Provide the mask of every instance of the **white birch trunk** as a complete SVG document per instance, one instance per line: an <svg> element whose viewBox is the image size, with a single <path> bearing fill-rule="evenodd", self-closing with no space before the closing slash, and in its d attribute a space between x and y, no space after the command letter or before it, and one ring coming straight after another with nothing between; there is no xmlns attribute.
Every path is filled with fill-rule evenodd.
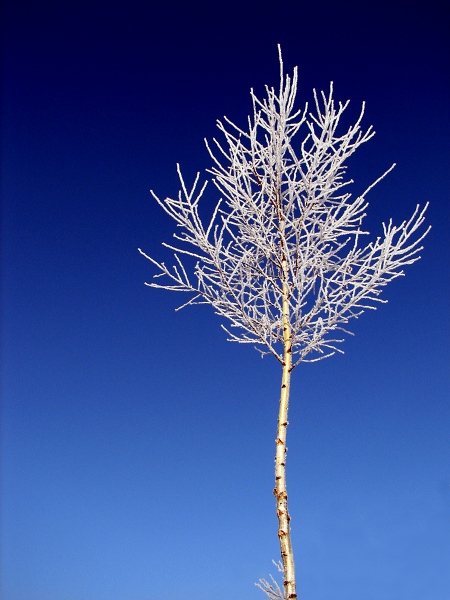
<svg viewBox="0 0 450 600"><path fill-rule="evenodd" d="M274 494L276 498L276 509L278 520L278 534L284 571L284 590L286 599L297 598L296 589L295 568L290 529L290 517L288 509L288 497L286 485L286 460L287 450L286 443L291 372L292 368L292 344L289 311L288 288L285 281L283 287L283 319L284 355L277 432L275 463L275 485Z"/></svg>

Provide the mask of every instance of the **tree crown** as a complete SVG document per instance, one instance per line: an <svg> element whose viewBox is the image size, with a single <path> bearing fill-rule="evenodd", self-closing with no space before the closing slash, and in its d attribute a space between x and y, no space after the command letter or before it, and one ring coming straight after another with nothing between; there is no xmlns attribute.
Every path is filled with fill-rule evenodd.
<svg viewBox="0 0 450 600"><path fill-rule="evenodd" d="M339 346L348 321L381 302L380 293L387 283L404 274L403 267L418 260L422 241L429 230L417 233L423 222L427 205L421 210L418 205L410 218L399 225L383 224L383 236L362 246L360 242L368 233L361 228L368 204L366 197L369 191L393 169L393 165L355 199L345 188L354 181L346 177L346 160L375 134L370 126L364 133L361 127L364 103L355 124L338 133L340 120L349 103L334 103L332 83L327 94L314 92L314 111L294 109L297 87L297 67L292 76L284 75L280 51L280 85L278 94L266 85L266 97L260 101L251 89L254 113L248 119L248 130L243 130L226 118L216 123L224 138L222 143L214 139L214 149L206 142L213 164L209 171L221 195L207 224L200 218L199 207L207 182L199 187L199 173L189 190L177 165L181 188L178 197L162 200L151 191L157 202L177 224L176 245L162 244L174 252L175 264L170 268L139 250L159 269L154 278L166 277L166 283L147 283L152 287L193 293L182 307L191 304L209 304L231 323L225 328L231 341L254 344L264 354L271 353L282 363L286 340L283 336L284 316L290 325L290 347L293 357L293 368L302 361L312 362L342 351ZM187 256L195 259L193 269L188 269Z"/></svg>

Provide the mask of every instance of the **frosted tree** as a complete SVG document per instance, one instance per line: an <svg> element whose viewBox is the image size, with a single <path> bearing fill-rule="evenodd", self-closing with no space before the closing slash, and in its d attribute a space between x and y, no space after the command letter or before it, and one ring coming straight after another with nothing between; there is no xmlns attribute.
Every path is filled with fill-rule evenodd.
<svg viewBox="0 0 450 600"><path fill-rule="evenodd" d="M275 459L275 497L284 584L284 592L262 579L260 586L270 598L297 598L286 483L286 440L291 373L299 363L317 361L342 351L339 345L351 319L358 318L365 309L375 309L383 289L390 281L404 274L403 268L419 259L420 244L428 230L419 232L426 208L416 208L411 217L400 225L383 224L383 236L363 245L363 238L369 234L362 229L369 191L390 172L394 165L356 198L346 191L353 181L346 178L346 160L375 134L370 126L365 133L361 127L364 105L355 124L338 133L340 120L349 103L334 103L332 83L328 93L314 94L313 110L293 108L297 89L297 68L291 77L284 74L280 50L280 92L266 86L265 99L259 100L251 89L253 113L245 130L226 118L216 123L224 139L206 147L214 164L209 171L221 196L206 221L200 217L199 207L207 182L199 186L199 173L191 187L187 186L177 165L181 188L178 197L162 200L152 192L153 197L176 224L175 243L163 245L174 252L174 265L170 267L140 251L156 268L155 280L148 286L192 294L180 308L194 304L210 304L218 315L226 318L228 341L254 345L264 354L272 354L282 367Z"/></svg>

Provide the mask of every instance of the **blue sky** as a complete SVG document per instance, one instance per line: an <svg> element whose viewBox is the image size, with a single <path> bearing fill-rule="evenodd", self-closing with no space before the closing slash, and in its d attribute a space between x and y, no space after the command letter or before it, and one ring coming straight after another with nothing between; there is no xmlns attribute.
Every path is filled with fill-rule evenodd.
<svg viewBox="0 0 450 600"><path fill-rule="evenodd" d="M327 89L333 79L336 99L351 100L352 116L366 100L365 126L372 124L378 133L348 164L358 192L396 161L398 167L371 193L367 227L378 236L382 220L408 218L417 203L430 202L427 220L432 226L421 260L385 290L389 303L355 321L344 354L293 372L287 475L300 600L447 600L450 595L450 512L448 334L449 117L448 13L440 2L314 3L281 1L265 9L260 2L161 5L153 2L30 2L6 0L3 19L2 200L2 600L251 600L265 597L252 583L274 571L271 559L278 559L277 526L273 494L273 458L280 376L279 364L248 347L227 343L218 318L205 306L174 312L182 297L143 286L154 275L151 265L136 252L139 246L157 258L169 259L160 243L171 238L173 225L149 195L149 187L161 196L177 193L176 161L188 178L211 166L202 138L215 136L215 120L225 115L243 126L251 109L250 87L261 93L265 84L278 84L277 43L282 45L286 70L299 66L299 104L312 99L312 88Z"/></svg>

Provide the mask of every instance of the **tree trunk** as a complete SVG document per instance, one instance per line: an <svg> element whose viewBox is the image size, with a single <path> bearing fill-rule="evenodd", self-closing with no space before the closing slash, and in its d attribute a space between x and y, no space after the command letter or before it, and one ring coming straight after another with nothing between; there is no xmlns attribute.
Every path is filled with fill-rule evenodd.
<svg viewBox="0 0 450 600"><path fill-rule="evenodd" d="M275 485L274 494L276 498L278 525L278 534L284 571L284 591L286 600L297 597L296 590L295 569L290 530L290 518L288 510L286 484L286 456L287 452L286 441L289 396L292 365L291 333L290 329L288 300L286 287L284 285L283 296L284 358L280 399L276 445L275 468Z"/></svg>

